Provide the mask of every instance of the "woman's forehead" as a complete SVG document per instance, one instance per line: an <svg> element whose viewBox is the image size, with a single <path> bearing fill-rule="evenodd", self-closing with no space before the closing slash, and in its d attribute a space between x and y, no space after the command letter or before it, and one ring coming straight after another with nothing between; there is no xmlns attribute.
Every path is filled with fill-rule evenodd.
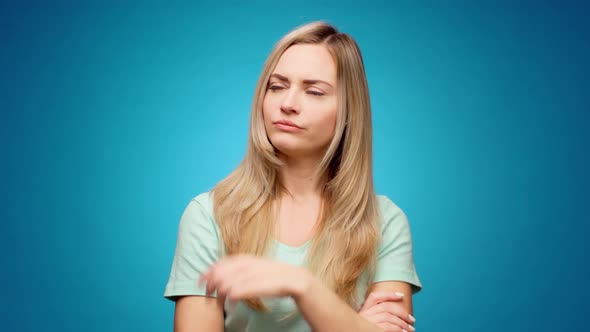
<svg viewBox="0 0 590 332"><path fill-rule="evenodd" d="M336 66L332 56L324 45L318 44L297 44L288 48L281 56L273 73L277 73L293 81L312 80L318 80L327 82L333 85L336 83Z"/></svg>

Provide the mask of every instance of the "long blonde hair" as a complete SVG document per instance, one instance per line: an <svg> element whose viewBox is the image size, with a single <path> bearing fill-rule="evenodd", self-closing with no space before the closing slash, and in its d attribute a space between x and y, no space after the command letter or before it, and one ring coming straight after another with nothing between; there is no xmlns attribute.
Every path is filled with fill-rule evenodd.
<svg viewBox="0 0 590 332"><path fill-rule="evenodd" d="M270 76L284 51L293 44L322 44L330 51L337 68L338 107L335 134L317 170L319 175L326 175L328 180L323 195L324 207L308 252L307 263L309 269L353 308L357 307L357 283L360 279L369 284L375 271L377 243L380 239L379 212L373 184L372 167L372 141L371 112L367 81L361 54L357 44L349 35L339 32L332 26L324 22L313 22L295 29L283 37L275 46L265 63L256 87L251 113L247 152L243 161L229 176L217 184L212 191L214 202L214 215L220 229L226 255L251 254L261 256L267 254L274 235L274 223L277 215L273 203L281 195L278 171L282 164L267 136L263 122L262 105ZM245 302L253 309L266 310L260 299L250 299Z"/></svg>

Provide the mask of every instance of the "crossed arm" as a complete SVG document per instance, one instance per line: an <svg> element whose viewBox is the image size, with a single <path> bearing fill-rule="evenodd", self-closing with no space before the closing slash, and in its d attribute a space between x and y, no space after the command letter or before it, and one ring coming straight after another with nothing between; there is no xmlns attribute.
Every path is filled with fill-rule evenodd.
<svg viewBox="0 0 590 332"><path fill-rule="evenodd" d="M203 296L186 296L177 300L175 309L174 328L175 332L216 331L224 331L223 306L226 297L235 300L258 296L292 296L303 316L314 331L365 331L369 332L390 331L414 331L410 326L413 321L410 315L412 311L411 288L409 284L401 282L382 282L374 284L369 291L371 293L360 312L355 311L332 291L323 285L319 280L303 269L256 257L240 256L234 258L223 260L216 264L200 279L207 284L207 294L217 291L218 298ZM403 297L390 296L396 292L402 293Z"/></svg>
<svg viewBox="0 0 590 332"><path fill-rule="evenodd" d="M384 282L373 284L371 292L359 314L344 302L334 293L319 282L314 282L305 295L295 299L300 311L313 330L318 332L329 331L400 331L413 332L411 309L411 286L402 282ZM391 296L396 293L402 293L401 297Z"/></svg>

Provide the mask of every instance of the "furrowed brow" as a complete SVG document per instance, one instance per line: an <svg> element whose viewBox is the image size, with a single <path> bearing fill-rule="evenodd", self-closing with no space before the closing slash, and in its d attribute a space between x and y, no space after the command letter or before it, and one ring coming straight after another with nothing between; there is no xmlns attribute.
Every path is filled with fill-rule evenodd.
<svg viewBox="0 0 590 332"><path fill-rule="evenodd" d="M320 80L316 80L306 79L308 80L303 80L303 83L307 85L317 84L318 83L322 83L327 85L331 87L333 86L329 83L325 81Z"/></svg>
<svg viewBox="0 0 590 332"><path fill-rule="evenodd" d="M281 81L289 82L288 78L282 75L274 73L274 74L271 75L271 79L273 77L279 79Z"/></svg>
<svg viewBox="0 0 590 332"><path fill-rule="evenodd" d="M327 85L331 87L333 87L332 84L322 80L312 79L305 79L307 80L303 80L303 84L308 85L316 84L318 83L322 83ZM288 78L280 74L275 73L271 75L271 78L274 78L273 77L279 80L284 82L288 82L289 80Z"/></svg>

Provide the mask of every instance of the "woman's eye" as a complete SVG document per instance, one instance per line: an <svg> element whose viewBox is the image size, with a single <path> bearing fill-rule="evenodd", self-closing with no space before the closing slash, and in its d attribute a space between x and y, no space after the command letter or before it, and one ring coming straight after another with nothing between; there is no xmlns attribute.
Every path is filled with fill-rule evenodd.
<svg viewBox="0 0 590 332"><path fill-rule="evenodd" d="M324 94L324 93L316 91L310 90L308 91L307 92L307 93L315 96L323 96Z"/></svg>
<svg viewBox="0 0 590 332"><path fill-rule="evenodd" d="M281 86L276 85L272 85L268 87L269 90L274 91L279 90L284 88Z"/></svg>

